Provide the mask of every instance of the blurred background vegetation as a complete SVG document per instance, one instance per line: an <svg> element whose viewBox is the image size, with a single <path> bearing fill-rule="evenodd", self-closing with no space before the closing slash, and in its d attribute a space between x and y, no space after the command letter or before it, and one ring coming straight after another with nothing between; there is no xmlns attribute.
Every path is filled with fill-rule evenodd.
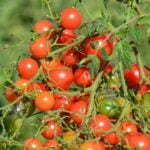
<svg viewBox="0 0 150 150"><path fill-rule="evenodd" d="M16 63L16 61L20 55L25 55L27 52L28 46L30 42L31 38L32 32L31 32L33 24L38 20L43 19L47 19L48 9L44 5L44 0L0 0L0 70L3 68L9 68L12 64ZM105 13L104 6L103 0L82 0L85 2L81 5L77 5L84 17L84 21L88 21L92 20L97 17L102 15L102 13ZM150 66L150 50L149 43L148 39L149 39L150 30L144 30L144 26L136 31L131 32L132 36L136 39L138 37L137 41L141 42L137 43L142 56L143 61L145 65ZM117 26L123 22L125 16L126 9L126 5L123 0L104 0L104 2L110 3L107 6L107 11L108 15L111 14L113 26ZM68 6L70 7L74 5L77 0L54 0L54 11L59 14L62 9ZM145 3L141 4L141 9L147 13L150 12L150 0ZM135 33L135 38L134 36Z"/></svg>

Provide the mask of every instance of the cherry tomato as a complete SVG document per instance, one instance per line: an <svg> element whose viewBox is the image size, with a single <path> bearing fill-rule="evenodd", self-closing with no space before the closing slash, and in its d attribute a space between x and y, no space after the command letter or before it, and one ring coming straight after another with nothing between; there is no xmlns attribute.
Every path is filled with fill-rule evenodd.
<svg viewBox="0 0 150 150"><path fill-rule="evenodd" d="M111 123L111 121L107 116L103 115L99 115L101 114L97 115L92 119L94 120L91 120L90 124L90 128L95 136L99 136L103 134L104 132L108 131L112 128Z"/></svg>
<svg viewBox="0 0 150 150"><path fill-rule="evenodd" d="M45 83L39 82L34 82L30 84L29 84L28 88L28 92L36 91L36 92L40 93L46 91L47 91L47 87Z"/></svg>
<svg viewBox="0 0 150 150"><path fill-rule="evenodd" d="M90 86L92 83L92 79L89 68L83 67L81 67L77 69L74 74L75 82L76 84L80 86L85 86L83 87L87 86Z"/></svg>
<svg viewBox="0 0 150 150"><path fill-rule="evenodd" d="M98 109L99 107L99 111L100 113L105 115L109 117L116 117L120 114L120 110L118 104L115 100L102 100L100 103Z"/></svg>
<svg viewBox="0 0 150 150"><path fill-rule="evenodd" d="M104 69L104 73L107 75L111 73L113 69L113 67L111 63L108 63Z"/></svg>
<svg viewBox="0 0 150 150"><path fill-rule="evenodd" d="M51 47L50 43L45 39L47 38L41 37L37 39L32 43L31 42L30 48L29 48L32 55L33 56L35 56L33 57L40 59L38 58L43 58L47 57L49 52L50 52L51 48Z"/></svg>
<svg viewBox="0 0 150 150"><path fill-rule="evenodd" d="M109 41L109 38L108 40L106 35L99 35L94 37L93 37L86 40L83 46L84 46L84 50L87 55L95 55L99 58L103 57L102 56L101 51L100 53L100 49L103 49L101 48L105 49L106 53L106 54L110 56L112 54L114 45L113 46L113 42ZM92 43L97 43L95 47L92 47Z"/></svg>
<svg viewBox="0 0 150 150"><path fill-rule="evenodd" d="M56 109L63 108L67 110L70 108L71 104L70 98L68 96L60 94L54 94L55 102L53 109Z"/></svg>
<svg viewBox="0 0 150 150"><path fill-rule="evenodd" d="M119 143L119 136L116 134L118 133L112 132L110 133L109 133L104 137L105 141L109 143L110 144L115 145Z"/></svg>
<svg viewBox="0 0 150 150"><path fill-rule="evenodd" d="M46 148L52 148L54 150L61 150L59 147L59 143L55 140L51 140L47 141L46 143L44 143L43 147Z"/></svg>
<svg viewBox="0 0 150 150"><path fill-rule="evenodd" d="M138 129L137 130L137 125L130 121L125 121L121 123L121 130L125 133L135 132L136 133Z"/></svg>
<svg viewBox="0 0 150 150"><path fill-rule="evenodd" d="M26 91L29 84L29 80L21 78L19 79L17 79L15 83L16 87L20 89L21 90Z"/></svg>
<svg viewBox="0 0 150 150"><path fill-rule="evenodd" d="M42 63L43 71L47 73L51 70L58 69L59 68L63 68L64 66L64 68L66 67L62 64L61 63L59 59L57 58L55 58L51 61L49 61L47 60Z"/></svg>
<svg viewBox="0 0 150 150"><path fill-rule="evenodd" d="M37 74L38 68L38 64L34 59L30 58L23 58L25 59L21 59L18 64L18 71L21 76L22 77L26 79L29 79L33 77Z"/></svg>
<svg viewBox="0 0 150 150"><path fill-rule="evenodd" d="M73 103L72 102L70 109L71 114L70 115L73 121L74 120L77 124L81 124L82 123L85 116L87 112L88 107L87 102L83 101L78 101Z"/></svg>
<svg viewBox="0 0 150 150"><path fill-rule="evenodd" d="M50 120L45 128L43 128L42 133L43 137L47 139L52 139L56 136L60 136L62 134L63 130L63 129L59 123L53 120Z"/></svg>
<svg viewBox="0 0 150 150"><path fill-rule="evenodd" d="M64 64L68 66L72 66L76 64L78 62L79 58L79 54L76 50L72 49L70 49L63 51L63 52L61 56L61 59Z"/></svg>
<svg viewBox="0 0 150 150"><path fill-rule="evenodd" d="M129 146L132 148L137 148L139 150L150 150L150 138L140 133L135 133L131 134L128 134L128 136L126 136L128 140Z"/></svg>
<svg viewBox="0 0 150 150"><path fill-rule="evenodd" d="M138 94L142 95L142 97L145 93L150 91L150 84L142 83L139 88L138 90Z"/></svg>
<svg viewBox="0 0 150 150"><path fill-rule="evenodd" d="M74 77L72 72L71 69L65 67L64 69L64 67L62 68L57 69L57 68L53 70L50 70L48 74L49 82L54 86L61 89L67 90L73 82L74 81Z"/></svg>
<svg viewBox="0 0 150 150"><path fill-rule="evenodd" d="M68 131L64 133L63 135L63 139L64 141L67 145L66 148L67 146L67 150L74 150L78 148L77 141L76 142L76 137L77 135L75 131Z"/></svg>
<svg viewBox="0 0 150 150"><path fill-rule="evenodd" d="M8 87L5 92L5 96L6 98L9 102L13 102L15 99L16 101L17 95L12 87Z"/></svg>
<svg viewBox="0 0 150 150"><path fill-rule="evenodd" d="M61 13L61 19L60 17L61 24L64 28L69 29L74 29L78 28L81 24L82 20L82 16L79 10L75 8L68 8L64 9Z"/></svg>
<svg viewBox="0 0 150 150"><path fill-rule="evenodd" d="M73 43L75 38L76 38L76 34L72 31L74 30L64 29L61 33L60 37L58 39L58 43L65 43L69 44Z"/></svg>
<svg viewBox="0 0 150 150"><path fill-rule="evenodd" d="M138 65L136 64L132 64L131 69L126 69L124 73L125 78L128 86L130 88L136 89L138 85L140 80L141 80L140 69Z"/></svg>
<svg viewBox="0 0 150 150"><path fill-rule="evenodd" d="M24 146L23 150L40 150L42 147L42 145L40 141L36 138L28 138L30 139L26 139L24 143Z"/></svg>
<svg viewBox="0 0 150 150"><path fill-rule="evenodd" d="M54 105L55 101L54 97L52 93L48 92L44 91L46 92L42 92L39 94L38 95L35 100L34 103L35 101L35 105L39 110L43 111L47 111L52 109Z"/></svg>
<svg viewBox="0 0 150 150"><path fill-rule="evenodd" d="M81 143L80 150L105 150L104 143L100 142L92 141L88 141L86 142L82 144Z"/></svg>
<svg viewBox="0 0 150 150"><path fill-rule="evenodd" d="M48 36L52 35L50 32L50 35L49 34L50 31L54 29L54 27L52 23L50 21L46 20L41 20L37 22L36 23L33 28L34 32L39 33L37 34L42 34L42 36L47 37Z"/></svg>

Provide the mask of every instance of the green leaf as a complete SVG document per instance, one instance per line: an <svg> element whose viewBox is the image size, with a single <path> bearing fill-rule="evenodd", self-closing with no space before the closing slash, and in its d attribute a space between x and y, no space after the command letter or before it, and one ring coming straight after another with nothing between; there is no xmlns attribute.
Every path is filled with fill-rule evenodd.
<svg viewBox="0 0 150 150"><path fill-rule="evenodd" d="M128 31L129 29L129 34L134 42L137 44L139 44L139 43L141 39L141 32L139 28L134 26L129 26Z"/></svg>
<svg viewBox="0 0 150 150"><path fill-rule="evenodd" d="M121 61L123 64L125 68L129 68L132 62L132 57L131 59L132 53L131 54L132 50L131 52L132 49L130 45L127 41L123 40L120 41L116 44L115 49L116 50L119 61Z"/></svg>
<svg viewBox="0 0 150 150"><path fill-rule="evenodd" d="M87 65L90 69L92 77L95 77L97 74L99 70L100 64L100 60L96 57L98 56L93 55L89 55L88 57L90 61L91 59L91 62Z"/></svg>
<svg viewBox="0 0 150 150"><path fill-rule="evenodd" d="M144 16L146 17L141 18L138 23L142 25L145 24L150 24L150 17L148 16Z"/></svg>

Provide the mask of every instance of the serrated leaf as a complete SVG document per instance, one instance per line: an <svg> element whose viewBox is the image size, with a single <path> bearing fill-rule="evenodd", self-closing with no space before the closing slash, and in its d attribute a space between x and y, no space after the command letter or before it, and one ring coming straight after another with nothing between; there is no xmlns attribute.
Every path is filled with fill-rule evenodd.
<svg viewBox="0 0 150 150"><path fill-rule="evenodd" d="M138 23L142 25L145 24L150 24L150 17L148 16L141 18Z"/></svg>
<svg viewBox="0 0 150 150"><path fill-rule="evenodd" d="M131 55L132 50L131 52L132 49L130 45L127 41L123 40L120 41L116 44L115 49L116 50L119 61L121 61L123 64L125 68L129 68L132 62L132 57L131 59L132 53Z"/></svg>
<svg viewBox="0 0 150 150"><path fill-rule="evenodd" d="M100 60L96 57L98 56L93 55L89 55L88 57L90 61L91 59L91 62L87 65L90 69L92 77L95 77L97 74L99 70L100 64Z"/></svg>
<svg viewBox="0 0 150 150"><path fill-rule="evenodd" d="M138 44L141 39L140 40L141 34L140 29L134 26L131 26L127 29L129 30L129 34L134 42L137 44Z"/></svg>

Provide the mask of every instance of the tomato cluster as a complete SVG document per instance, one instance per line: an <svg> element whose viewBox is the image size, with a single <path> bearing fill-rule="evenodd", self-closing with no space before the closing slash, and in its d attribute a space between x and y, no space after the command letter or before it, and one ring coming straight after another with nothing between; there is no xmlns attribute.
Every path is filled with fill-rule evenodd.
<svg viewBox="0 0 150 150"><path fill-rule="evenodd" d="M113 64L107 60L105 60L104 54L109 57L113 54L116 43L115 35L107 34L92 35L79 44L75 44L78 39L83 38L76 34L76 29L81 26L83 18L81 12L75 8L67 8L61 11L59 25L61 29L56 32L56 28L54 24L48 20L40 20L34 25L33 29L37 36L35 40L30 44L29 48L30 56L19 60L17 68L19 76L15 83L7 88L5 95L9 102L13 102L21 96L32 96L31 100L37 111L46 114L39 125L41 135L46 141L43 145L38 138L34 137L26 139L24 143L23 150L39 150L43 148L47 149L51 148L55 150L64 150L62 149L73 150L77 149L84 150L115 150L133 148L139 148L139 150L150 150L150 137L143 133L137 123L130 119L135 117L125 104L128 101L124 98L115 100L111 98L98 98L102 95L96 94L93 97L93 89L99 73L102 73L102 80L105 81L107 80L114 84L116 88L109 87L114 93L122 90L118 83L111 80L114 75L112 74ZM131 68L124 70L124 75L128 88L139 94L144 100L145 105L150 102L145 94L149 94L150 88L150 84L142 81L139 64L132 64ZM100 61L96 75L92 73L92 68L89 64L94 60L88 58L94 58ZM123 113L127 114L127 117L119 120L122 109L124 109ZM89 113L94 104L95 106L90 115ZM100 84L98 88L104 88ZM99 93L96 88L94 92Z"/></svg>

